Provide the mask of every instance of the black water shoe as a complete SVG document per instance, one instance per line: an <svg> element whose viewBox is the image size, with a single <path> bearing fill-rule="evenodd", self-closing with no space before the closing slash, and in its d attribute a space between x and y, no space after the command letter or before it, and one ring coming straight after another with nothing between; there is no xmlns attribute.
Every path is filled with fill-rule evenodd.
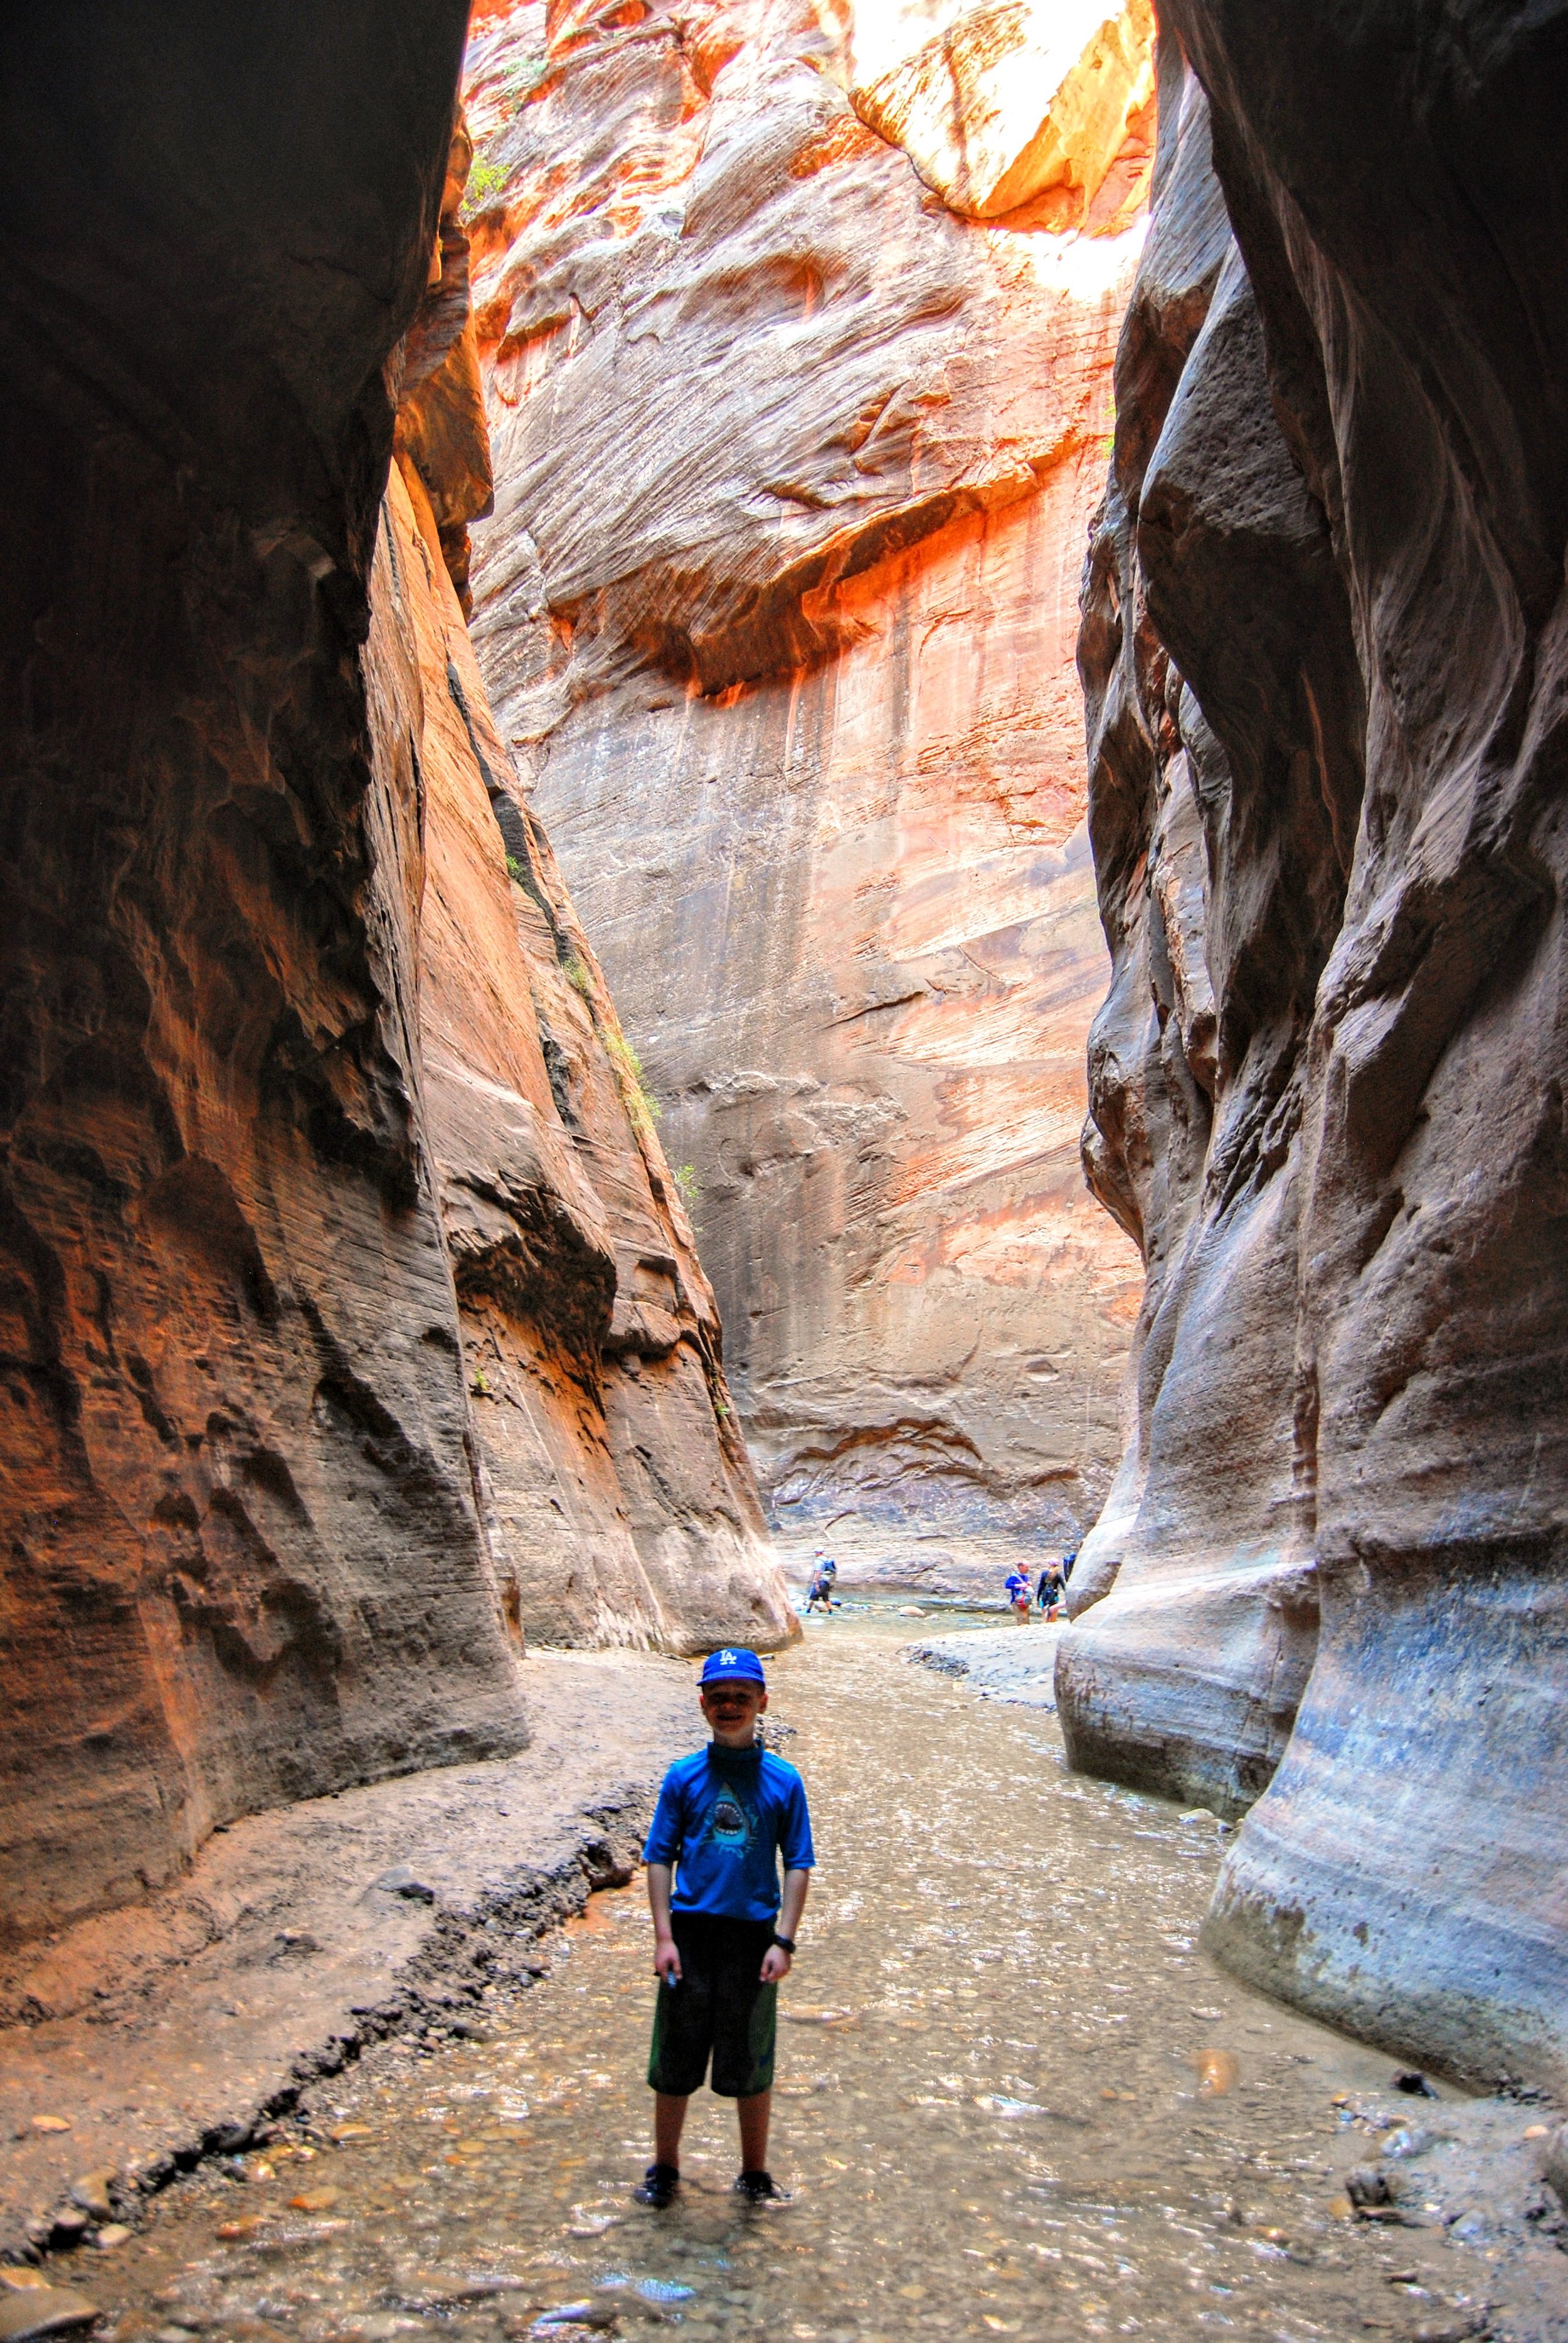
<svg viewBox="0 0 1568 2343"><path fill-rule="evenodd" d="M642 2182L633 2192L634 2201L656 2209L666 2209L670 2204L679 2190L680 2179L678 2167L656 2162L648 2167Z"/></svg>
<svg viewBox="0 0 1568 2343"><path fill-rule="evenodd" d="M782 2204L789 2202L789 2194L779 2187L767 2170L743 2171L734 2184L734 2193L754 2204Z"/></svg>

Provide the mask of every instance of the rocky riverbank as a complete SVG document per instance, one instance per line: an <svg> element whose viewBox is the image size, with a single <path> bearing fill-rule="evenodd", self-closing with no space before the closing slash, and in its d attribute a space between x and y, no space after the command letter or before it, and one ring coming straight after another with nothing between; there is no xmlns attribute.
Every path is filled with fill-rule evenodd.
<svg viewBox="0 0 1568 2343"><path fill-rule="evenodd" d="M0 2195L0 2261L30 2258L50 2243L120 2241L139 2201L206 2156L236 2151L297 2105L302 2089L386 2037L411 2058L481 2028L487 2002L548 1966L541 1938L585 1905L590 1890L630 1876L662 1768L700 1735L688 1669L646 1654L535 1653L523 1664L535 1738L528 1751L498 1762L428 1771L251 1816L213 1837L178 1886L131 1909L69 1929L0 1965L0 2136L6 2143Z"/></svg>
<svg viewBox="0 0 1568 2343"><path fill-rule="evenodd" d="M1055 1713L1054 1679L1060 1627L1042 1622L1021 1626L1012 1621L996 1630L969 1630L931 1637L910 1644L904 1654L909 1660L965 1681L966 1687L982 1696Z"/></svg>

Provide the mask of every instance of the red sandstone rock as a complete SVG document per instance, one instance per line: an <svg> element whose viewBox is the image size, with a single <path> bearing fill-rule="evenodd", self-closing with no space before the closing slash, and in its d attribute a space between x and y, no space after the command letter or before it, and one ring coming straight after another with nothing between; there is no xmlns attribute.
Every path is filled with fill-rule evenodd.
<svg viewBox="0 0 1568 2343"><path fill-rule="evenodd" d="M717 1313L605 986L538 829L504 785L511 778L442 554L437 521L407 458L388 491L373 605L420 705L426 879L419 924L421 1035L430 1132L457 1293L491 1545L505 1614L519 1632L553 1642L646 1644L696 1652L729 1638L772 1648L797 1630L766 1543L754 1482L729 1407Z"/></svg>
<svg viewBox="0 0 1568 2343"><path fill-rule="evenodd" d="M377 4L342 23L264 4L155 30L145 16L22 11L5 22L0 57L7 232L26 246L27 299L12 301L0 349L12 458L4 511L0 1101L0 1475L6 1697L0 1734L0 1864L5 1934L29 1934L166 1881L218 1820L373 1775L518 1746L526 1729L475 1496L455 1302L423 1131L410 909L420 888L417 780L405 734L372 737L361 653L369 558L394 419L381 368L422 299L437 215L463 10Z"/></svg>
<svg viewBox="0 0 1568 2343"><path fill-rule="evenodd" d="M1062 236L1034 219L988 227L954 216L846 99L864 18L830 35L812 11L729 8L486 13L469 46L468 104L495 192L473 225L476 289L496 451L497 515L477 531L476 637L500 724L526 772L659 1099L667 1149L701 1180L695 1213L729 1331L730 1369L760 1474L779 1521L866 1536L910 1567L972 1536L992 1572L998 1536L1070 1540L1098 1506L1116 1443L1116 1388L1132 1311L1131 1253L1082 1194L1076 1158L1084 1035L1104 969L1090 900L1071 603L1105 437L1111 353L1136 236ZM1137 198L1146 149L1122 125L1121 166L1084 165L1109 229ZM1116 85L1124 115L1144 94L1136 55Z"/></svg>
<svg viewBox="0 0 1568 2343"><path fill-rule="evenodd" d="M468 240L461 213L472 162L472 141L460 114L450 145L438 233L427 290L419 313L399 348L397 366L397 413L394 443L400 461L417 473L429 502L447 567L467 617L472 602L467 590L468 522L493 508L491 468L469 285Z"/></svg>
<svg viewBox="0 0 1568 2343"><path fill-rule="evenodd" d="M483 500L485 458L448 163L463 9L379 0L350 17L266 1L157 29L144 15L16 12L0 33L0 106L13 292L0 344L11 447L0 613L0 1516L6 1703L0 1732L0 1938L23 1937L154 1889L226 1817L380 1775L518 1748L527 1733L508 1617L602 1633L672 1641L784 1626L720 1378L713 1310L652 1143L636 1131L608 1069L617 1027L589 962L581 1031L560 1026L591 1103L569 1138L545 1066L530 983L529 934L481 774L487 719L437 547L461 569L461 526ZM565 1450L541 1438L538 1487L591 1458L600 1479L560 1538L512 1554L504 1472L486 1475L463 1358L481 1291L509 1373L572 1389ZM425 528L399 483L377 536L401 384L401 450ZM548 1292L534 1318L495 1264L516 1254ZM538 883L563 935L576 933L540 844ZM645 1259L665 1318L641 1307Z"/></svg>
<svg viewBox="0 0 1568 2343"><path fill-rule="evenodd" d="M556 1642L633 1643L695 1652L729 1639L771 1648L799 1631L765 1540L758 1493L722 1374L719 1323L632 1053L538 822L520 805L456 596L467 575L467 543L454 517L474 517L491 474L477 387L460 216L472 148L459 128L442 202L441 267L406 344L397 463L386 507L376 606L397 639L418 709L427 880L418 914L421 1035L444 1228L455 1271L488 1527L505 1614L517 1631ZM461 286L463 326L455 331L453 284Z"/></svg>
<svg viewBox="0 0 1568 2343"><path fill-rule="evenodd" d="M1060 0L1050 7L1020 6L1012 0L976 7L882 5L865 0L849 20L850 100L861 120L908 154L920 176L953 210L981 218L999 217L1053 195L1052 222L1078 226L1090 213L1152 92L1153 16L1148 0L1108 7L1103 0Z"/></svg>

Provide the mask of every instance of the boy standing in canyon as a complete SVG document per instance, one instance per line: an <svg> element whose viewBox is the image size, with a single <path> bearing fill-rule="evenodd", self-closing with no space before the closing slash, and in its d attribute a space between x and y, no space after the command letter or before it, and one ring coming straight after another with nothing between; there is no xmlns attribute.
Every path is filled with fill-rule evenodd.
<svg viewBox="0 0 1568 2343"><path fill-rule="evenodd" d="M742 2167L736 2191L758 2204L781 2197L766 2166L779 1980L789 1974L814 1858L804 1785L796 1769L761 1747L757 1730L769 1701L761 1662L750 1650L728 1648L709 1655L700 1676L699 1703L713 1737L707 1748L668 1768L644 1850L659 1983L648 2078L656 2095L655 2158L635 2195L641 2203L663 2209L679 2187L679 2146L690 2094L701 2085L711 2056L711 2089L737 2100Z"/></svg>

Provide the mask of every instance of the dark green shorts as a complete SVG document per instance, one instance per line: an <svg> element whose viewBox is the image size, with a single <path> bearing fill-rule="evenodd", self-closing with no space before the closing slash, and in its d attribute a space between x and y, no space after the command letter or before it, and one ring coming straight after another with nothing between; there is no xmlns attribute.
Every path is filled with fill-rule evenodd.
<svg viewBox="0 0 1568 2343"><path fill-rule="evenodd" d="M775 2058L777 1987L760 1983L759 1969L774 1934L773 1925L678 1912L672 1916L672 1931L681 1958L682 1976L678 1986L658 1986L648 2076L648 2086L660 2094L686 2097L701 2087L711 2054L711 2087L716 2096L748 2097L771 2087Z"/></svg>

